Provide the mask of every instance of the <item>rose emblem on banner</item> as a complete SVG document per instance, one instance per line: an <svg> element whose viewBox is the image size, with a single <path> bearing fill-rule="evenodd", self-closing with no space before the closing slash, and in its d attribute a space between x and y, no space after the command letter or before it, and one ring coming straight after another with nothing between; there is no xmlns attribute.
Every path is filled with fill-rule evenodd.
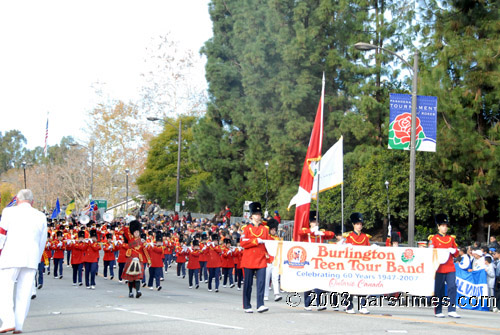
<svg viewBox="0 0 500 335"><path fill-rule="evenodd" d="M401 257L401 260L406 263L411 262L415 257L414 253L412 249L406 249L403 253Z"/></svg>
<svg viewBox="0 0 500 335"><path fill-rule="evenodd" d="M407 150L410 148L411 136L411 113L405 113L398 115L390 125L389 128L389 149L395 149ZM415 146L417 150L422 142L426 137L421 124L420 123L420 119L416 116L416 141Z"/></svg>

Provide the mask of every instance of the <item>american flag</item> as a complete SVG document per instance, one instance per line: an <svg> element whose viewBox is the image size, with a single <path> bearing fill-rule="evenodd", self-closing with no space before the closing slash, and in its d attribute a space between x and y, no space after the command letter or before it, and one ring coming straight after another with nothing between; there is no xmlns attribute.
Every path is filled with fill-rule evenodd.
<svg viewBox="0 0 500 335"><path fill-rule="evenodd" d="M46 158L47 155L47 148L48 132L48 115L47 117L46 130L45 135L45 139L44 154Z"/></svg>

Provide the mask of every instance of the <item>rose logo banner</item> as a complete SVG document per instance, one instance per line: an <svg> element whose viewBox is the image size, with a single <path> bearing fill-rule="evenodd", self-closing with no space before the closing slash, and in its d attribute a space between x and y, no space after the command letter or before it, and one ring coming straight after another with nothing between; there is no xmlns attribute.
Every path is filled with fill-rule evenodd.
<svg viewBox="0 0 500 335"><path fill-rule="evenodd" d="M427 296L433 296L435 273L440 264L446 262L449 256L449 249L407 248L354 246L343 244L322 244L301 242L265 240L268 253L274 257L274 265L279 267L281 278L281 289L290 292L302 292L318 288L325 291L366 295L386 294L396 292L407 292L414 295Z"/></svg>
<svg viewBox="0 0 500 335"><path fill-rule="evenodd" d="M409 150L410 145L411 123L411 95L407 94L400 94L390 93L390 112L389 141L388 148L392 149ZM425 151L436 152L437 124L437 97L429 96L417 96L416 134L416 141L415 145L417 151Z"/></svg>

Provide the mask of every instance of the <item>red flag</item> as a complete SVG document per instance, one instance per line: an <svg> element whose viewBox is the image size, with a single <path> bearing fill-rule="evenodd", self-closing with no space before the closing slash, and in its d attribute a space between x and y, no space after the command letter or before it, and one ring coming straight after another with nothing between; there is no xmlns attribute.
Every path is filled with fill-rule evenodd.
<svg viewBox="0 0 500 335"><path fill-rule="evenodd" d="M311 194L314 178L317 169L317 165L321 159L323 124L323 111L324 89L324 76L322 93L318 107L316 116L306 156L302 171L298 193L292 198L288 207L290 207L295 204L296 205L293 238L294 241L306 240L301 238L299 232L304 228L309 228L309 217Z"/></svg>

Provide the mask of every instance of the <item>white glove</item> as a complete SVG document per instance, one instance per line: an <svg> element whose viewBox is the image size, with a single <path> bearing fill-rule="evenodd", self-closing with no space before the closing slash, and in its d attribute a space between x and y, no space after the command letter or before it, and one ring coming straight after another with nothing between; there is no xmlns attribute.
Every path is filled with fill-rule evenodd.
<svg viewBox="0 0 500 335"><path fill-rule="evenodd" d="M62 242L59 242L57 246L58 247L62 247L63 246Z"/></svg>
<svg viewBox="0 0 500 335"><path fill-rule="evenodd" d="M456 252L456 248L448 248L448 250L450 254L454 254Z"/></svg>
<svg viewBox="0 0 500 335"><path fill-rule="evenodd" d="M202 250L203 251L205 251L207 247L208 246L204 246Z"/></svg>
<svg viewBox="0 0 500 335"><path fill-rule="evenodd" d="M322 231L317 231L313 233L317 236L323 236L326 234Z"/></svg>
<svg viewBox="0 0 500 335"><path fill-rule="evenodd" d="M265 242L260 238L257 238L258 243L261 244Z"/></svg>
<svg viewBox="0 0 500 335"><path fill-rule="evenodd" d="M379 245L377 244L373 244L371 245L372 249L378 249L379 247Z"/></svg>
<svg viewBox="0 0 500 335"><path fill-rule="evenodd" d="M318 231L320 229L318 228L320 227L316 226L312 228L311 231L312 232L314 233Z"/></svg>

